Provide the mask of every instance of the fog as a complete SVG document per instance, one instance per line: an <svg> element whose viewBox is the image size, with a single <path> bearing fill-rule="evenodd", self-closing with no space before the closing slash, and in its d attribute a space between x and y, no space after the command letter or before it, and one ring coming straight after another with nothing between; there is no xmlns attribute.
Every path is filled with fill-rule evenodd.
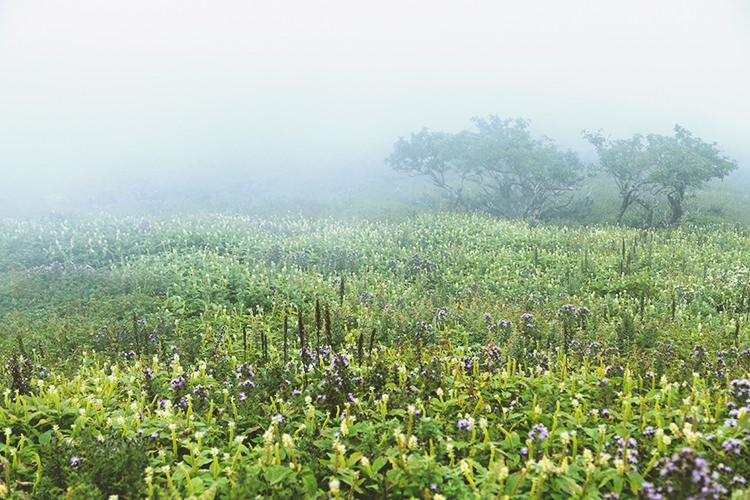
<svg viewBox="0 0 750 500"><path fill-rule="evenodd" d="M583 1L381 1L377 2L299 1L255 2L103 1L32 2L2 0L0 12L0 216L26 206L60 211L76 200L103 211L114 197L131 197L135 203L151 203L165 187L175 196L200 189L199 200L209 204L229 187L247 189L249 199L260 194L281 199L311 186L349 193L340 202L356 199L358 190L371 190L368 197L395 196L400 180L382 164L395 139L423 128L452 131L469 128L472 115L531 118L535 133L547 135L576 150L585 151L580 131L602 129L616 137L640 133L668 133L677 122L708 142L716 141L745 167L750 153L746 140L750 135L750 6L742 0Z"/></svg>

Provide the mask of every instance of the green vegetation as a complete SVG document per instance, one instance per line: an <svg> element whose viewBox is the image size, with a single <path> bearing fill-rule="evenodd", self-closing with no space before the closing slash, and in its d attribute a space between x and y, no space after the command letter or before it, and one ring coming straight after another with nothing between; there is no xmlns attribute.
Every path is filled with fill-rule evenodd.
<svg viewBox="0 0 750 500"><path fill-rule="evenodd" d="M684 204L687 197L713 179L722 179L738 167L736 162L721 154L716 145L706 143L680 126L675 126L675 137L650 134L645 138L637 133L631 139L610 141L601 134L585 133L586 138L595 146L599 156L601 169L611 176L619 190L620 204L616 220L619 225L628 209L634 205L640 206L644 212L644 224L647 228L654 224L654 213L664 197L668 203L669 213L665 220L667 225L674 225L681 221L685 212Z"/></svg>
<svg viewBox="0 0 750 500"><path fill-rule="evenodd" d="M488 119L474 118L475 129L452 134L424 129L407 140L401 137L395 144L393 153L386 160L391 167L400 172L429 177L433 184L450 195L452 207L476 209L508 218L539 219L570 212L574 199L573 194L582 185L584 165L575 153L561 150L548 138L534 139L528 130L530 123L524 119L504 120L492 115Z"/></svg>
<svg viewBox="0 0 750 500"><path fill-rule="evenodd" d="M458 133L432 132L425 128L408 139L399 138L386 161L394 170L416 176L426 176L450 198L450 208L476 210L510 219L549 220L562 217L571 220L584 221L592 202L590 196L580 196L587 171L599 170L613 181L618 191L619 203L615 218L616 225L622 225L627 210L637 205L643 212L642 227L651 227L658 223L672 227L683 221L686 211L686 201L711 180L722 179L737 168L737 162L721 153L717 145L704 142L679 125L674 126L674 137L652 134L644 137L638 133L629 139L610 140L601 133L583 132L584 137L595 147L600 162L596 169L585 166L574 151L561 151L550 138L534 139L530 133L528 120L520 119L512 120L491 116L472 119L475 130L465 130ZM658 210L666 202L667 209Z"/></svg>
<svg viewBox="0 0 750 500"><path fill-rule="evenodd" d="M3 221L0 230L0 346L4 354L0 380L0 494L8 497L245 498L254 496L328 498L537 498L718 497L741 494L749 474L750 336L747 330L750 311L750 231L743 225L651 230L617 227L570 227L503 221L480 215L432 213L382 221L282 217L196 216L167 220L105 217L37 222Z"/></svg>

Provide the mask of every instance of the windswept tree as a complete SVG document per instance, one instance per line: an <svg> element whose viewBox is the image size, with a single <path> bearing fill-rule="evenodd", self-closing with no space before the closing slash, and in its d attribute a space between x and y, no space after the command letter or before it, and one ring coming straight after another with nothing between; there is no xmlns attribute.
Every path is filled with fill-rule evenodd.
<svg viewBox="0 0 750 500"><path fill-rule="evenodd" d="M653 182L651 178L653 167L648 154L648 143L642 135L638 134L629 139L611 140L603 136L601 132L594 133L584 132L584 136L596 149L599 159L601 169L610 175L614 181L619 191L620 203L616 216L616 223L620 225L625 214L632 205L639 205L646 211L645 224L651 225L653 217L653 211L658 202L655 198L653 192Z"/></svg>
<svg viewBox="0 0 750 500"><path fill-rule="evenodd" d="M684 201L688 195L705 186L710 180L723 178L737 168L737 162L722 154L715 143L707 143L693 135L683 127L676 125L674 129L674 136L649 135L651 161L654 166L652 177L656 191L666 196L670 210L667 224L677 224L684 214Z"/></svg>
<svg viewBox="0 0 750 500"><path fill-rule="evenodd" d="M713 179L722 179L737 167L737 163L721 153L715 143L707 143L695 137L683 127L675 125L674 136L651 134L645 137L638 134L629 139L609 140L600 133L584 132L584 136L597 150L601 169L612 177L619 189L620 205L617 215L617 224L621 223L625 212L634 204L640 205L646 212L645 224L651 226L655 207L666 198L669 210L664 222L670 226L679 223L685 212L684 205L685 199Z"/></svg>
<svg viewBox="0 0 750 500"><path fill-rule="evenodd" d="M428 176L435 186L445 191L451 199L454 208L463 204L463 192L469 172L457 165L463 160L459 145L461 139L456 135L443 132L432 132L425 128L419 132L411 135L410 139L399 138L395 144L392 153L386 160L394 170L414 175Z"/></svg>
<svg viewBox="0 0 750 500"><path fill-rule="evenodd" d="M475 128L457 133L431 132L425 129L407 139L401 138L395 143L393 152L385 161L397 171L430 177L434 184L449 194L455 206L474 207L508 218L542 219L570 208L583 179L584 166L574 152L560 150L549 137L538 139L531 136L528 121L521 119L502 119L496 116L473 119Z"/></svg>

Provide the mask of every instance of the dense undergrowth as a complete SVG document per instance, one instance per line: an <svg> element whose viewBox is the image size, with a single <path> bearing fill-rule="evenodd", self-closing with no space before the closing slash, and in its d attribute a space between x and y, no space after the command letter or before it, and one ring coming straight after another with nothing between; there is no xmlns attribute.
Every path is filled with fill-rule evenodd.
<svg viewBox="0 0 750 500"><path fill-rule="evenodd" d="M645 230L605 227L576 228L501 221L481 216L430 214L389 221L211 216L160 219L100 218L0 223L0 343L3 354L0 403L0 494L16 497L249 497L253 496L417 498L721 497L740 495L749 476L750 340L746 327L750 308L750 229L738 226Z"/></svg>

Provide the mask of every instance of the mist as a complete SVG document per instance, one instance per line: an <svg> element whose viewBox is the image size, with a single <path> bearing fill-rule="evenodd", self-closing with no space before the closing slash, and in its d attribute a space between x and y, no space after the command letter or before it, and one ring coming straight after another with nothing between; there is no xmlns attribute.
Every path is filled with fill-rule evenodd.
<svg viewBox="0 0 750 500"><path fill-rule="evenodd" d="M580 131L602 129L616 138L636 133L669 133L677 122L705 140L718 143L745 168L749 161L750 112L750 9L744 1L572 2L395 2L359 3L282 1L263 5L252 2L190 3L171 1L112 3L76 0L63 3L0 2L0 216L52 211L160 211L179 208L220 209L222 197L243 195L239 212L300 205L299 200L334 199L334 206L398 198L402 179L382 164L394 141L423 127L454 132L469 127L472 115L531 118L535 132L582 153L588 150Z"/></svg>

